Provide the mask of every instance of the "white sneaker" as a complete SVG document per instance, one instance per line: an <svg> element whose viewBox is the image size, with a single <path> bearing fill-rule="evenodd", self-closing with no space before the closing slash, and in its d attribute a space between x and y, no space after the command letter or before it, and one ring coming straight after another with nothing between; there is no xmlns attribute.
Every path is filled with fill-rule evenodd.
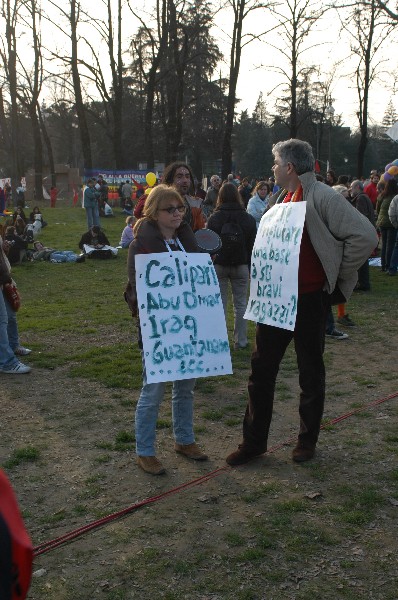
<svg viewBox="0 0 398 600"><path fill-rule="evenodd" d="M326 333L326 337L331 338L329 339L341 340L346 339L349 337L348 334L341 332L338 330L334 329L332 332L328 333Z"/></svg>
<svg viewBox="0 0 398 600"><path fill-rule="evenodd" d="M20 362L19 361L16 365L7 369L2 369L1 371L2 373L11 374L23 374L28 373L31 371L31 367L27 366Z"/></svg>
<svg viewBox="0 0 398 600"><path fill-rule="evenodd" d="M14 354L18 356L25 356L29 355L32 351L33 350L20 346L14 350Z"/></svg>

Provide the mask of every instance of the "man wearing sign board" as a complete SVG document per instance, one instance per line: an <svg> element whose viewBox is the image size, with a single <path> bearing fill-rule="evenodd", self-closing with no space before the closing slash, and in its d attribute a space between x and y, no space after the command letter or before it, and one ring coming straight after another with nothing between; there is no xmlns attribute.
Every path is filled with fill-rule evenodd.
<svg viewBox="0 0 398 600"><path fill-rule="evenodd" d="M347 302L357 282L357 271L377 243L375 229L367 219L352 207L342 195L316 179L314 172L315 161L309 143L292 139L278 143L273 147L274 163L273 170L276 182L282 189L270 199L271 208L264 216L260 224L252 256L252 282L246 317L256 321L256 344L251 361L252 368L248 385L249 399L243 423L243 440L238 449L227 457L227 463L233 466L243 464L267 451L267 442L272 416L275 385L280 363L290 341L294 339L301 391L299 408L300 424L297 443L292 454L293 461L301 462L311 459L314 455L320 429L325 397L325 371L323 359L326 314L331 304Z"/></svg>

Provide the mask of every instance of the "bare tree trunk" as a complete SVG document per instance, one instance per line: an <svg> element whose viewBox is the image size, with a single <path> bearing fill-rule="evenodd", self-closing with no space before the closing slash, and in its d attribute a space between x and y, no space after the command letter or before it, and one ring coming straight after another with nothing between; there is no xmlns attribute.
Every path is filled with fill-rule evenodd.
<svg viewBox="0 0 398 600"><path fill-rule="evenodd" d="M14 3L14 10L11 9L10 0L6 1L6 32L7 56L3 56L3 62L8 78L11 108L11 131L10 135L11 163L11 183L13 203L16 205L17 196L16 189L21 179L21 172L20 159L18 147L19 131L18 106L17 101L17 84L16 61L17 58L15 26L17 18L18 5Z"/></svg>
<svg viewBox="0 0 398 600"><path fill-rule="evenodd" d="M51 186L56 187L56 177L54 157L52 145L50 137L47 130L41 109L38 104L37 110L39 121L40 126L43 137L44 143L46 147L49 164L50 173L51 181Z"/></svg>
<svg viewBox="0 0 398 600"><path fill-rule="evenodd" d="M36 110L36 107L30 106L29 109L29 117L30 117L33 134L34 146L34 167L35 173L34 196L36 201L38 202L43 200L43 152L41 134L41 130L39 121Z"/></svg>
<svg viewBox="0 0 398 600"><path fill-rule="evenodd" d="M297 49L297 23L293 21L292 48L292 75L290 84L291 98L290 125L290 138L296 138L298 131L297 124L297 68L298 64Z"/></svg>
<svg viewBox="0 0 398 600"><path fill-rule="evenodd" d="M111 0L107 0L108 16L108 37L107 41L112 75L113 91L113 97L110 102L113 118L113 136L112 134L115 163L117 169L122 169L124 166L124 151L122 141L123 100L123 71L122 48L121 0L117 1L117 56L116 61L114 55L114 44L112 19Z"/></svg>
<svg viewBox="0 0 398 600"><path fill-rule="evenodd" d="M1 138L0 143L2 143L3 147L11 147L11 138L8 125L4 107L3 88L0 87L0 124Z"/></svg>
<svg viewBox="0 0 398 600"><path fill-rule="evenodd" d="M27 18L29 18L32 37L33 57L33 65L32 70L28 70L27 66L20 61L20 69L24 76L24 85L17 86L17 97L28 113L32 129L34 148L34 161L35 177L34 194L36 202L43 200L43 189L42 184L43 172L43 152L40 126L37 108L38 106L38 100L42 86L43 69L41 48L41 15L36 0L29 0L23 5L27 10Z"/></svg>
<svg viewBox="0 0 398 600"><path fill-rule="evenodd" d="M69 17L71 29L71 67L73 84L75 99L75 107L78 120L84 163L84 167L88 169L92 169L92 163L91 144L89 131L86 118L78 66L78 53L77 34L78 12L78 8L76 0L70 0L70 17Z"/></svg>
<svg viewBox="0 0 398 600"><path fill-rule="evenodd" d="M174 88L168 96L169 102L172 97L175 102L171 102L172 113L168 123L168 135L170 139L170 149L171 153L170 160L173 161L177 159L179 152L182 136L182 121L184 88L184 76L187 65L188 49L189 40L186 32L178 29L178 22L175 4L173 0L169 4L170 16L170 40L173 58L173 64L175 73L174 82Z"/></svg>
<svg viewBox="0 0 398 600"><path fill-rule="evenodd" d="M353 5L349 17L341 21L341 28L351 36L351 53L357 58L356 75L356 83L359 105L357 113L360 133L360 139L357 154L357 177L360 178L363 174L364 161L368 140L368 124L369 96L370 88L377 78L378 72L384 60L376 60L376 54L384 44L388 44L390 40L390 35L396 25L396 21L386 19L385 13L378 0L371 0Z"/></svg>
<svg viewBox="0 0 398 600"><path fill-rule="evenodd" d="M229 85L226 112L226 118L222 148L222 168L222 178L225 179L232 168L232 136L235 113L237 83L239 74L242 44L242 33L243 21L245 12L246 0L238 0L234 5L234 17L233 31L230 56Z"/></svg>
<svg viewBox="0 0 398 600"><path fill-rule="evenodd" d="M188 61L189 41L185 26L181 19L181 15L177 14L175 0L168 0L168 9L166 27L162 30L167 32L167 38L162 36L161 43L164 51L157 53L160 57L159 74L155 81L158 92L158 108L165 135L165 162L169 163L178 159L181 152L183 105L184 101L185 84L184 80ZM146 124L149 129L149 123Z"/></svg>
<svg viewBox="0 0 398 600"><path fill-rule="evenodd" d="M158 17L158 30L160 33L159 43L156 52L154 48L155 45L152 40L153 54L152 63L147 76L146 89L146 102L144 116L144 130L145 134L144 138L147 167L153 170L155 157L154 155L153 126L154 104L156 93L158 75L157 74L162 60L166 51L169 33L168 28L168 0L162 0L161 16ZM165 163L169 162L167 158Z"/></svg>
<svg viewBox="0 0 398 600"><path fill-rule="evenodd" d="M368 142L368 110L369 92L371 77L371 54L374 31L375 19L375 7L372 2L371 13L371 17L368 40L364 55L364 65L363 90L361 96L361 90L359 74L359 68L357 71L357 86L360 106L358 116L360 127L360 139L358 147L357 162L357 176L359 180L363 174L364 161L366 149Z"/></svg>

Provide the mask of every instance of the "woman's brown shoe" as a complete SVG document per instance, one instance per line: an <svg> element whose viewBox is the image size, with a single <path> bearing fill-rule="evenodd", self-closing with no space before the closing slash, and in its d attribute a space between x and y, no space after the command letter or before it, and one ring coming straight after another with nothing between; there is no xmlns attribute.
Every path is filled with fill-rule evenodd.
<svg viewBox="0 0 398 600"><path fill-rule="evenodd" d="M137 456L137 463L140 468L146 472L153 475L159 475L165 473L165 469L159 460L154 456Z"/></svg>
<svg viewBox="0 0 398 600"><path fill-rule="evenodd" d="M198 461L203 461L208 460L208 455L204 454L198 445L195 442L190 444L186 445L175 443L175 451L185 456L190 459Z"/></svg>

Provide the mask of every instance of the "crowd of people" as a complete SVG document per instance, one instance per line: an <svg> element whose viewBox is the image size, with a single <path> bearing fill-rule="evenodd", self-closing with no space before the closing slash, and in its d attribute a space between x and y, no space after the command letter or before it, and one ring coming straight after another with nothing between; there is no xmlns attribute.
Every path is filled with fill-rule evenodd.
<svg viewBox="0 0 398 600"><path fill-rule="evenodd" d="M134 199L132 183L127 179L120 187L121 209L126 218L119 245L123 249L128 249L128 283L126 297L133 316L137 318L140 349L142 345L136 290L135 256L144 253L201 251L194 233L205 228L214 232L220 238L220 247L211 255L219 284L224 313L227 314L229 289L231 285L234 316L233 337L234 349L238 351L248 346L247 322L244 318L249 287L252 252L260 222L266 212L279 203L306 201L306 217L299 255L297 320L293 331L258 323L248 386L248 402L243 421L243 439L237 450L228 455L227 462L232 466L242 464L265 452L271 421L275 383L281 360L290 341L294 340L301 387L299 407L300 427L292 458L299 463L314 457L322 417L325 393L325 370L323 360L325 336L335 339L346 339L348 335L336 329L332 306L337 305L337 323L351 328L355 325L345 308L353 291L370 291L369 256L376 252L380 235L382 271L393 276L397 271L398 185L395 178L382 183L376 171L371 173L368 181L353 180L329 170L324 179L314 172L315 162L310 145L297 139L275 144L273 151L275 161L271 176L253 180L235 177L232 173L223 181L217 173L212 176L207 190L195 179L190 166L184 162L174 162L165 168L162 179L147 193L141 191ZM155 476L165 472L165 468L156 456L156 419L165 391L165 383L148 384L143 358L143 380L135 417L137 463L142 470ZM191 460L206 460L208 455L196 444L193 428L193 399L195 378L173 381L172 392L173 430L176 451ZM89 246L95 251L111 245L101 227L100 216L108 216L108 184L101 178L88 180L84 190L83 203L87 220L87 232L82 235L79 246L84 252ZM1 348L0 371L6 373L27 373L30 369L21 363L17 357L30 351L20 346L16 326L3 294L0 310L2 331L8 331L7 348ZM17 236L24 237L28 222L38 222L45 227L42 212L35 206L28 220L20 206L14 214L4 237L8 249ZM1 242L1 287L10 280L10 266Z"/></svg>
<svg viewBox="0 0 398 600"><path fill-rule="evenodd" d="M42 212L38 206L34 207L28 216L26 215L24 209L18 205L11 215L5 215L3 223L0 223L0 233L4 240L8 241L7 248L7 253L10 264L16 264L21 262L28 257L28 252L29 244L33 243L37 238L40 232L47 224L43 217Z"/></svg>

